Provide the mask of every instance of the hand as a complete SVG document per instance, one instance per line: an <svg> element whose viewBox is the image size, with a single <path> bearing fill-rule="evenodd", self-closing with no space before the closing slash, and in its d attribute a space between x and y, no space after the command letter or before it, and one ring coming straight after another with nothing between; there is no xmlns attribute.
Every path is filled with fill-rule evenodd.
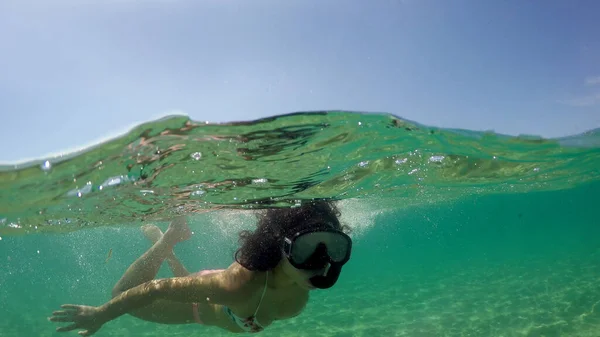
<svg viewBox="0 0 600 337"><path fill-rule="evenodd" d="M61 306L64 310L54 311L52 316L48 319L53 322L73 322L73 324L57 328L56 331L63 332L71 331L77 329L85 329L78 332L79 335L84 336L90 336L100 329L100 328L106 321L102 319L99 307L66 304Z"/></svg>

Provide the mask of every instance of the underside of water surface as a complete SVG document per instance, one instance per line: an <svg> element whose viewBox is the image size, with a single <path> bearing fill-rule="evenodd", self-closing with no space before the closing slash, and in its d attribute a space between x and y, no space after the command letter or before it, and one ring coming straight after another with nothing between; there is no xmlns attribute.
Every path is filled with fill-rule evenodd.
<svg viewBox="0 0 600 337"><path fill-rule="evenodd" d="M558 139L523 136L514 137L485 132L429 127L388 114L370 114L339 111L288 114L254 121L213 124L194 121L182 116L174 116L137 126L126 134L84 150L31 162L0 166L0 234L7 235L37 232L65 232L87 227L132 224L153 220L165 220L176 214L190 214L218 208L239 209L292 206L306 200L323 198L337 200L362 198L382 208L399 208L447 202L476 194L518 193L567 189L600 179L600 132L596 130L580 135Z"/></svg>

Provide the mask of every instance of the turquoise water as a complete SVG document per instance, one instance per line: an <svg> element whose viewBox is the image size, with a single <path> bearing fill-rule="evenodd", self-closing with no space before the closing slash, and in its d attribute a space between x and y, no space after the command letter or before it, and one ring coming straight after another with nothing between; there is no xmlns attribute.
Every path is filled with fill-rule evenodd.
<svg viewBox="0 0 600 337"><path fill-rule="evenodd" d="M337 285L330 290L314 292L304 313L292 320L276 322L261 335L272 336L600 336L600 223L597 212L600 198L600 149L597 132L555 140L431 128L390 116L331 112L327 114L297 114L254 122L223 125L204 125L179 117L142 125L122 137L75 154L0 168L0 316L0 336L56 336L54 325L45 318L62 303L101 304L110 298L110 289L130 264L151 245L138 230L141 223L155 223L164 229L173 214L188 214L193 239L179 244L175 251L189 270L225 267L230 264L238 230L253 227L253 208L287 206L312 197L337 199L344 222L353 227L354 252ZM96 336L226 336L220 330L196 325L172 326L153 324L126 316L105 325ZM159 276L170 276L165 266Z"/></svg>

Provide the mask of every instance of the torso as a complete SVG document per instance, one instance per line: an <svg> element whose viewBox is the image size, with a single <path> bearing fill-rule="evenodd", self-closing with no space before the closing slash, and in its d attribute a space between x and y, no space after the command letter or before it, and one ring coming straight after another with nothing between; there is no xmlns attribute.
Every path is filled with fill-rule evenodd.
<svg viewBox="0 0 600 337"><path fill-rule="evenodd" d="M274 289L268 286L263 298L256 316L257 321L265 328L271 324L276 320L281 320L297 316L303 310L307 303L309 298L309 294L308 290L303 289L296 285L281 289ZM225 312L222 305L205 303L199 305L198 310L205 325L218 326L232 332L244 332ZM258 283L246 302L237 306L229 306L233 313L242 318L246 318L252 316L255 312L263 293L264 285L264 281ZM264 273L261 273L262 280L264 280ZM260 280L261 276L256 278Z"/></svg>

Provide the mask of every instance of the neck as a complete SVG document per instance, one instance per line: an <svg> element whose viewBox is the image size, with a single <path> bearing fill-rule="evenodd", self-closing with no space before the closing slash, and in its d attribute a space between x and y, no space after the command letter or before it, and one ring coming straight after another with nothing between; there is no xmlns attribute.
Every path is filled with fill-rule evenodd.
<svg viewBox="0 0 600 337"><path fill-rule="evenodd" d="M268 285L272 288L278 289L283 288L287 288L294 285L294 281L287 276L283 269L283 258L275 268L270 271L269 274Z"/></svg>

